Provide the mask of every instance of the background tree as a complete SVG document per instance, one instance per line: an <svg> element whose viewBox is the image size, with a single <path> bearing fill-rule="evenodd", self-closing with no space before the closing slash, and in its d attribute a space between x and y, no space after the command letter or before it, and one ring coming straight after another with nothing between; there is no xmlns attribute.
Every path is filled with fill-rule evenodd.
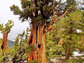
<svg viewBox="0 0 84 63"><path fill-rule="evenodd" d="M78 47L78 43L81 43L79 42L80 40L80 36L81 38L80 34L78 37L79 32L78 34L77 30L79 26L80 28L79 24L81 20L81 17L83 17L81 11L77 10L73 12L72 12L69 14L63 19L64 21L64 25L59 25L62 26L62 29L65 28L63 31L64 38L63 36L64 40L64 46L66 54L65 55L65 60L69 59L69 55L72 54L73 51ZM62 24L63 22L61 20L60 24ZM76 15L79 14L78 16ZM75 20L75 18L76 18L76 19ZM66 24L66 22L67 22L67 23ZM73 48L74 48L74 49L73 50Z"/></svg>
<svg viewBox="0 0 84 63"><path fill-rule="evenodd" d="M0 30L3 35L2 46L1 45L2 50L2 54L4 54L4 53L7 48L7 46L8 34L11 30L11 29L14 25L13 21L11 20L7 20L9 21L5 24L5 28L2 23L1 25L0 23Z"/></svg>
<svg viewBox="0 0 84 63"><path fill-rule="evenodd" d="M28 38L29 33L29 29L27 27L26 32L24 30L22 34L18 34L18 36L16 38L15 43L14 50L17 51L14 55L13 59L13 63L20 62L22 61L23 62L27 59L27 55L28 51L27 52L28 45L27 44L29 37ZM29 49L28 48L28 50L29 50Z"/></svg>
<svg viewBox="0 0 84 63"><path fill-rule="evenodd" d="M72 57L73 52L75 51L79 51L83 49L83 45L81 44L82 42L81 41L81 37L84 35L80 33L82 33L82 31L80 32L78 32L78 30L82 30L83 29L82 25L79 25L84 23L83 22L83 20L82 20L83 16L83 15L82 11L83 13L84 11L76 10L72 12L71 12L64 17L58 21L56 23L54 26L55 29L53 29L55 30L48 33L47 34L46 39L47 53L48 58L52 57L53 58L54 56L54 59L57 55L58 56L62 55L63 57L64 53L65 51L65 60L68 60L71 55ZM82 23L80 22L82 21Z"/></svg>

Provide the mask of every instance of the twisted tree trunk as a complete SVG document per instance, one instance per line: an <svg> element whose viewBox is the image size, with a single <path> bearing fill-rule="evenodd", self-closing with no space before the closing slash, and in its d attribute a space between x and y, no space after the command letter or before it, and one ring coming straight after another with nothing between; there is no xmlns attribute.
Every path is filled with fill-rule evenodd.
<svg viewBox="0 0 84 63"><path fill-rule="evenodd" d="M29 43L29 45L36 45L36 49L32 51L31 51L31 53L28 53L28 61L31 61L31 60L37 60L39 63L46 63L46 47L45 47L45 32L44 32L44 24L43 23L41 25L37 26L37 24L36 23L33 23L33 25L31 30L31 35L30 36L28 44ZM37 27L36 26L37 26Z"/></svg>

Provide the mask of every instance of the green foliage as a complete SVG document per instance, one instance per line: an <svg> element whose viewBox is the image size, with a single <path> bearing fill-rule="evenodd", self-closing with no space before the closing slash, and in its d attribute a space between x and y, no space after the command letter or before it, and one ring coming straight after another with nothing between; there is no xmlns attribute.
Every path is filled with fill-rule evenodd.
<svg viewBox="0 0 84 63"><path fill-rule="evenodd" d="M35 20L37 24L38 23L42 23L42 22L45 18L46 21L52 18L49 17L52 17L53 13L52 14L53 10L58 11L59 10L60 12L62 7L61 8L59 8L60 4L62 6L63 3L65 6L63 7L64 9L62 9L62 11L66 11L65 10L66 5L67 7L68 9L69 7L69 6L73 4L74 6L75 4L74 3L75 1L72 2L72 0L70 1L67 0L67 5L65 4L61 1L58 2L57 0L53 1L55 0L47 0L49 1L45 0L44 1L38 0L34 1L32 0L21 0L21 10L18 6L14 5L13 4L10 8L12 12L13 10L14 15L19 15L20 20L23 22L23 21L27 21L29 16L30 20L31 18L31 23L32 25L32 21ZM55 7L53 7L54 4ZM71 3L68 3L69 2Z"/></svg>
<svg viewBox="0 0 84 63"><path fill-rule="evenodd" d="M56 46L51 47L53 48L49 47L51 48L47 50L48 59L49 58L61 57L63 55L61 54L65 52L65 51L63 47L59 45L54 45Z"/></svg>
<svg viewBox="0 0 84 63"><path fill-rule="evenodd" d="M14 22L12 20L8 20L8 21L5 25L5 31L10 31L10 29L14 26Z"/></svg>
<svg viewBox="0 0 84 63"><path fill-rule="evenodd" d="M22 34L18 34L18 36L16 37L14 49L15 51L15 53L13 57L13 61L17 61L15 62L22 60L27 59L27 53L28 55L27 48L28 46L27 42L29 42L25 40L29 38L28 37L26 38L25 39L26 34L25 36L25 32L24 30Z"/></svg>
<svg viewBox="0 0 84 63"><path fill-rule="evenodd" d="M14 6L10 7L12 12L13 11L14 11L14 14L17 15L21 13L21 12L18 6L12 5ZM14 8L15 9L13 9L13 8Z"/></svg>
<svg viewBox="0 0 84 63"><path fill-rule="evenodd" d="M65 54L68 48L70 51L69 52L69 56L73 56L72 55L74 51L79 51L83 52L84 47L82 46L84 46L83 43L84 42L82 42L81 43L81 38L83 38L83 37L82 33L84 33L82 31L80 32L76 31L78 30L82 30L83 27L84 26L78 24L81 24L81 20L83 25L83 20L82 19L83 15L82 12L84 11L76 10L68 14L64 17L58 21L57 21L55 25L54 23L54 26L55 30L53 31L48 32L46 36L46 41L47 55L48 58L56 58L54 57L65 55ZM59 46L59 44L61 38L63 38L64 39L62 47L60 44ZM82 39L82 40L83 41L84 39Z"/></svg>
<svg viewBox="0 0 84 63"><path fill-rule="evenodd" d="M16 53L15 52L14 48L8 47L6 51L5 50L5 55L11 55L11 56ZM12 54L12 52L13 52L13 53Z"/></svg>
<svg viewBox="0 0 84 63"><path fill-rule="evenodd" d="M1 25L0 23L0 30L3 34L4 33L12 31L10 29L14 26L14 22L11 20L7 20L9 21L5 24L5 28L2 23Z"/></svg>
<svg viewBox="0 0 84 63"><path fill-rule="evenodd" d="M29 63L40 63L36 60L32 60L34 61L29 61Z"/></svg>
<svg viewBox="0 0 84 63"><path fill-rule="evenodd" d="M27 52L30 53L32 53L30 52L36 49L37 48L33 45L27 47Z"/></svg>
<svg viewBox="0 0 84 63"><path fill-rule="evenodd" d="M46 43L47 55L48 60L50 58L61 57L64 52L65 52L64 48L60 45L57 45L59 40L59 38L57 38L56 31L52 31L48 33L47 32L46 39Z"/></svg>
<svg viewBox="0 0 84 63"><path fill-rule="evenodd" d="M3 24L0 24L0 30L4 29L3 28Z"/></svg>
<svg viewBox="0 0 84 63"><path fill-rule="evenodd" d="M26 31L26 33L24 30L22 34L18 34L18 36L16 38L14 47L8 47L7 50L6 50L4 55L3 55L0 53L0 59L1 63L4 62L2 63L9 62L9 60L8 62L9 56L10 54L10 58L12 59L12 62L18 62L22 61L27 60L27 56L29 52L30 54L32 49L33 50L36 48L33 46L28 46L29 32L28 27ZM1 50L0 48L0 52L1 52L3 52ZM0 43L1 45L1 41L0 39ZM5 57L5 61L4 59Z"/></svg>
<svg viewBox="0 0 84 63"><path fill-rule="evenodd" d="M65 51L65 54L68 48L70 51L69 56L72 55L73 51L77 50L78 51L83 51L83 45L81 45L81 37L82 37L81 33L77 32L78 29L82 31L83 33L84 29L84 27L83 29L84 24L82 24L84 19L83 17L84 15L83 15L84 13L81 11L76 9L76 4L75 0L66 0L66 2L64 6L63 4L64 8L63 6L64 9L59 10L61 9L59 7L63 8L61 6L62 3L56 2L58 1L54 2L53 0L35 0L37 1L29 0L21 0L21 4L22 8L21 10L18 6L14 5L10 7L12 12L16 15L19 15L19 18L23 21L28 20L29 17L31 20L31 24L34 20L37 26L37 24L41 24L45 18L46 22L47 20L51 20L50 16L51 18L53 14L52 13L54 9L56 12L60 11L58 12L63 11L63 13L66 9L70 9L69 11L71 12L64 17L58 21L57 21L55 25L54 23L55 30L48 33L47 33L46 37L46 41L47 55L48 58L53 58L58 56L62 56L62 52L63 54ZM26 56L27 52L29 52L29 53L36 48L34 47L36 46L27 46L27 40L28 42L27 34L26 36L24 31L23 33L18 35L15 42L15 46L14 48L16 52L17 50L17 52L14 57L15 58L17 58L14 60L18 60L20 57L20 59ZM59 45L59 42L62 37L64 39L63 44L64 45ZM55 7L54 7L51 9L50 9L53 5L54 3ZM36 62L30 61L30 63L38 63ZM22 52L23 54L23 55L19 57L19 56ZM1 25L0 24L0 29L2 29L1 27L3 26ZM59 15L54 15L57 16ZM24 38L25 36L25 40Z"/></svg>

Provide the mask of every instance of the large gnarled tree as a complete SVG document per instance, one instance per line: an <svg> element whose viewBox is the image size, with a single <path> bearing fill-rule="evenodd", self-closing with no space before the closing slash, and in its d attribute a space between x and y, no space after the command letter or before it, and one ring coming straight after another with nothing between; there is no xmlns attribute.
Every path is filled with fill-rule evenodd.
<svg viewBox="0 0 84 63"><path fill-rule="evenodd" d="M52 26L53 23L54 25L54 21L55 22L64 16L68 11L68 9L64 8L63 9L61 4L62 2L61 0L57 1L59 0L21 0L21 3L22 9L21 9L17 6L14 5L10 7L12 12L16 15L19 15L19 17L22 22L27 21L30 19L32 27L31 28L31 32L30 37L28 43L30 45L35 45L36 47L35 51L34 49L29 55L28 53L28 61L33 60L38 60L39 62L40 63L46 63L46 52L45 39L45 35L48 31L53 29ZM54 18L59 17L56 19ZM59 13L56 12L60 11L59 12Z"/></svg>

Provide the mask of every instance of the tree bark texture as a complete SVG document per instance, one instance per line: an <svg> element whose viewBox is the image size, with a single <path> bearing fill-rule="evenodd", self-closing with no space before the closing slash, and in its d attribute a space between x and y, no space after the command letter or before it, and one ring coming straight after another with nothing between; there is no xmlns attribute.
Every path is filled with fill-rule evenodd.
<svg viewBox="0 0 84 63"><path fill-rule="evenodd" d="M41 26L39 32L39 37L38 50L38 61L41 63L46 63L46 52L45 39L44 26Z"/></svg>
<svg viewBox="0 0 84 63"><path fill-rule="evenodd" d="M3 56L4 54L4 53L7 48L7 44L8 36L8 31L7 33L3 33L2 45L1 47L2 51Z"/></svg>
<svg viewBox="0 0 84 63"><path fill-rule="evenodd" d="M45 37L44 24L42 24L38 26L36 25L38 24L33 23L32 29L31 30L31 34L29 39L29 43L28 41L29 45L35 45L36 47L36 49L30 52L32 53L28 54L28 61L35 60L36 60L40 63L46 63L46 50L45 41ZM37 26L37 27L36 28L36 26Z"/></svg>
<svg viewBox="0 0 84 63"><path fill-rule="evenodd" d="M36 43L36 27L35 22L32 27L30 37L28 43L30 46L33 45L37 44ZM30 52L32 53L28 53L28 61L35 60L37 60L36 50L34 50L32 51Z"/></svg>

